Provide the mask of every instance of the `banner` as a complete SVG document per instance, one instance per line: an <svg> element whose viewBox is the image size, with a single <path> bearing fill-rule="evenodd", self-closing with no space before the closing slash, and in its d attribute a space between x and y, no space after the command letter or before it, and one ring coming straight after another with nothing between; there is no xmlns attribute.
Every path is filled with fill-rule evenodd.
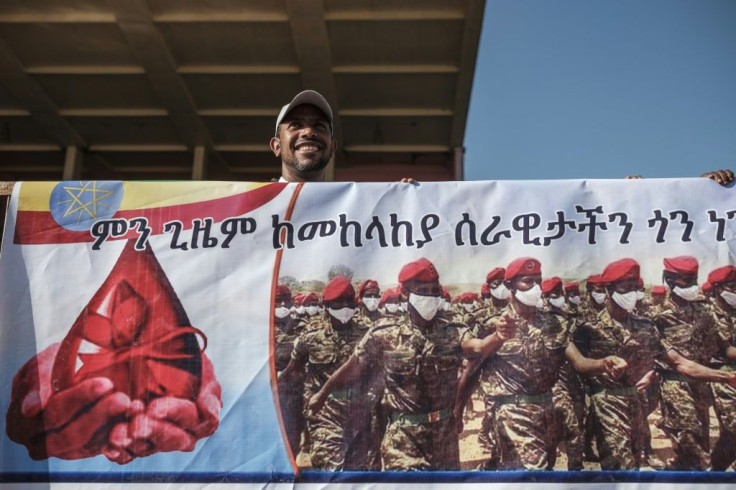
<svg viewBox="0 0 736 490"><path fill-rule="evenodd" d="M0 256L0 406L4 411L0 457L0 482L228 484L373 484L536 483L633 482L733 482L736 429L736 303L735 234L736 194L706 179L402 183L51 182L17 184L11 197Z"/></svg>

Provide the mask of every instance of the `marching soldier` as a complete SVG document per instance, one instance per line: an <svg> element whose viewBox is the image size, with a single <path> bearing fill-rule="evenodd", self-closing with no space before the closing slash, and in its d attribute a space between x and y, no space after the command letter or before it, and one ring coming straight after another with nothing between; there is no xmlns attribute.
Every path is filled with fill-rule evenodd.
<svg viewBox="0 0 736 490"><path fill-rule="evenodd" d="M568 314L571 316L576 317L580 315L581 304L582 302L580 294L579 282L575 281L571 281L564 284L563 288L568 305Z"/></svg>
<svg viewBox="0 0 736 490"><path fill-rule="evenodd" d="M369 279L365 281L359 286L358 297L359 310L356 319L357 323L368 328L372 326L380 319L381 315L379 309L379 305L381 298L381 292L378 283L374 280Z"/></svg>

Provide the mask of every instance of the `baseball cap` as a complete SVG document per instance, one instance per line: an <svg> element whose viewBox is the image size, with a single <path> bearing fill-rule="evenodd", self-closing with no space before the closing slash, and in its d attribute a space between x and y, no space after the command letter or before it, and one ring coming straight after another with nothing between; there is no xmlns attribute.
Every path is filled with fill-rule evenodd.
<svg viewBox="0 0 736 490"><path fill-rule="evenodd" d="M315 91L311 90L305 90L296 95L289 104L283 106L277 118L275 128L275 133L278 137L278 129L279 125L287 114L294 108L299 105L308 104L315 106L323 112L327 118L330 126L330 130L333 131L333 114L330 106L326 99L322 95Z"/></svg>

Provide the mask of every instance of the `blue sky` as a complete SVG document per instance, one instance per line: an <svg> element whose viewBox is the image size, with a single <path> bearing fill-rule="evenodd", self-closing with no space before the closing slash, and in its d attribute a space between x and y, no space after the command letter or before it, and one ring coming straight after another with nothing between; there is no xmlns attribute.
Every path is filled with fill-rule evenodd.
<svg viewBox="0 0 736 490"><path fill-rule="evenodd" d="M691 177L716 168L736 168L736 0L487 0L466 131L465 180L587 178L619 178L633 173L649 177Z"/></svg>

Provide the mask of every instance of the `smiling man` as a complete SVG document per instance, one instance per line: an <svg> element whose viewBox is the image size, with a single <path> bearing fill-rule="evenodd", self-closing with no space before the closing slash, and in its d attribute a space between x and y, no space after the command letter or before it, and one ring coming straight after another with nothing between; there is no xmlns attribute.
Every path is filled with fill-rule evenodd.
<svg viewBox="0 0 736 490"><path fill-rule="evenodd" d="M333 115L330 105L322 95L312 90L306 90L296 95L290 103L282 107L276 122L275 135L270 142L270 147L276 157L282 160L281 176L279 182L300 182L323 181L325 168L335 153L337 143L333 136Z"/></svg>

